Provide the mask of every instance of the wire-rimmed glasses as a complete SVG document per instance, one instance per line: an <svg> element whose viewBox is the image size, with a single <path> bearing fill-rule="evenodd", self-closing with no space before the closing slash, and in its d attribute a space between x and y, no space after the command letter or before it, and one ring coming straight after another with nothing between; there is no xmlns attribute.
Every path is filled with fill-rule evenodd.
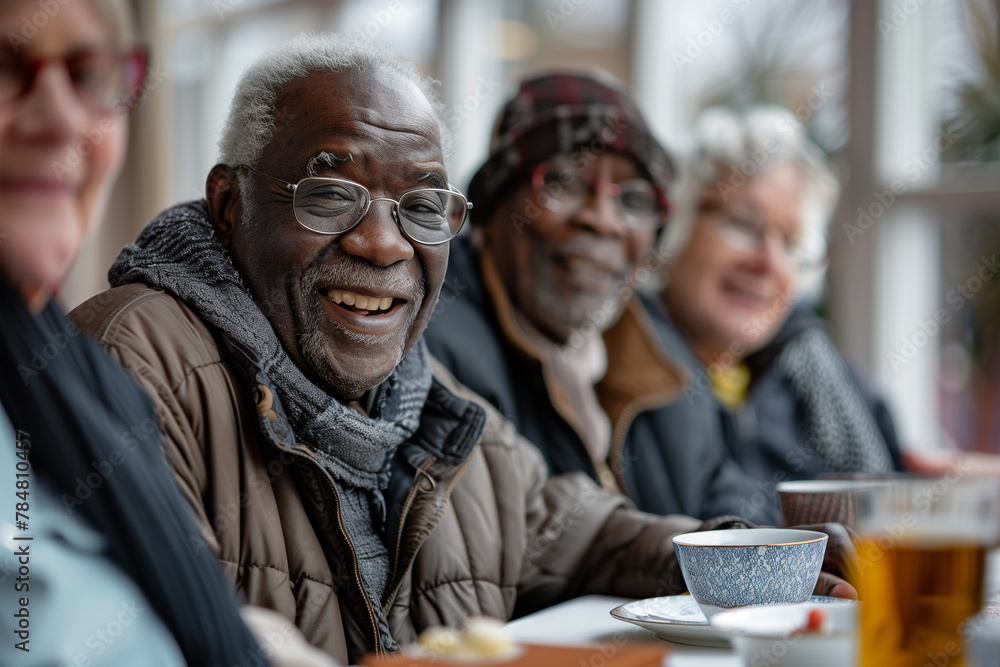
<svg viewBox="0 0 1000 667"><path fill-rule="evenodd" d="M700 208L709 218L720 238L727 246L744 253L760 252L766 248L767 237L772 234L777 235L784 259L791 270L798 273L807 273L822 267L826 260L826 243L820 234L804 234L798 237L790 237L752 217L735 213L718 204L702 204Z"/></svg>
<svg viewBox="0 0 1000 667"><path fill-rule="evenodd" d="M428 188L411 190L400 195L398 200L383 197L373 198L367 188L355 182L339 178L307 177L294 184L272 176L246 165L241 165L250 171L281 184L293 193L293 212L298 223L313 232L329 235L343 234L357 225L367 214L372 203L376 201L388 201L393 203L393 217L406 237L415 242L427 245L437 245L447 242L459 232L468 216L472 204L452 185L450 189Z"/></svg>

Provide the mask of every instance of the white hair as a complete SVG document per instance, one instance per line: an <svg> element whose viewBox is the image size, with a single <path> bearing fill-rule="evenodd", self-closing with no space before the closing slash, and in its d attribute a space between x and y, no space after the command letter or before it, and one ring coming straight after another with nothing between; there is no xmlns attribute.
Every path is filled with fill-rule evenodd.
<svg viewBox="0 0 1000 667"><path fill-rule="evenodd" d="M435 86L437 82L421 74L415 64L384 49L371 41L325 33L306 33L264 54L245 71L238 82L219 141L219 162L231 166L256 166L276 127L278 113L274 106L278 93L290 82L316 72L370 72L385 71L397 73L416 85L429 101L437 121L442 151L446 158L450 155L452 143L450 134L444 120L444 106L438 99ZM242 223L251 228L259 218L255 213L252 180L238 172L236 178L243 206Z"/></svg>
<svg viewBox="0 0 1000 667"><path fill-rule="evenodd" d="M801 167L804 179L802 195L802 241L809 249L818 252L824 251L826 234L839 194L838 180L822 153L807 137L801 124L789 110L778 106L756 106L742 114L725 107L713 107L702 113L696 122L694 130L694 149L683 163L677 189L675 210L663 240L663 249L668 256L675 257L685 248L689 240L703 191L706 187L715 187L724 199L756 175L779 165L791 162Z"/></svg>
<svg viewBox="0 0 1000 667"><path fill-rule="evenodd" d="M421 74L415 64L400 57L367 40L329 34L304 34L264 54L245 71L237 85L219 142L219 161L230 166L255 166L275 129L276 122L274 105L278 94L286 84L315 72L363 72L388 71L397 73L415 84L425 95L433 108L438 124L441 143L446 157L451 151L451 138L443 119L444 106L438 100L435 88L437 82Z"/></svg>

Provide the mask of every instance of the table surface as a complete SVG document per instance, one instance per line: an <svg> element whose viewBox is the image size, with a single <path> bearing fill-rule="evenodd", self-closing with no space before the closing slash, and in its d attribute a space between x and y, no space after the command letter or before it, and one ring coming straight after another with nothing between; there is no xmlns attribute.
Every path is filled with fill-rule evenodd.
<svg viewBox="0 0 1000 667"><path fill-rule="evenodd" d="M631 599L592 595L578 598L559 604L514 621L506 625L511 635L517 641L527 643L570 646L593 645L612 651L616 647L636 643L650 643L667 644L672 648L665 664L670 667L740 667L741 662L732 650L689 646L658 639L650 631L616 619L610 615L610 610Z"/></svg>
<svg viewBox="0 0 1000 667"><path fill-rule="evenodd" d="M574 599L511 622L507 626L514 640L527 643L574 646L593 645L608 651L622 645L653 642L670 645L671 651L664 667L739 667L743 664L731 649L707 648L682 645L656 638L652 632L610 616L610 610L630 600L626 598L590 595ZM1000 548L990 552L987 573L986 600L989 605L1000 606Z"/></svg>

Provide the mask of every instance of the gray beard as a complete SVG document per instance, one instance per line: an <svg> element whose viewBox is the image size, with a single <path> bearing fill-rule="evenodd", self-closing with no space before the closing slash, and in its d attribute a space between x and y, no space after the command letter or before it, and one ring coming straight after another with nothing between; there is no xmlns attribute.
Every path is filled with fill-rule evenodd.
<svg viewBox="0 0 1000 667"><path fill-rule="evenodd" d="M335 374L328 363L328 339L321 331L321 323L330 322L345 339L358 346L372 348L383 345L395 334L363 334L349 329L334 321L330 321L324 316L317 285L323 283L360 283L371 286L380 291L404 293L412 306L402 326L404 331L411 332L425 295L425 288L422 281L413 281L403 269L378 268L364 261L347 255L339 259L335 267L314 265L302 273L300 287L304 309L300 340L300 348L307 364L329 387L337 396L356 396L383 382L387 376L345 378ZM393 351L392 369L398 366L404 356L404 348L409 336L404 335L397 349ZM340 276L350 276L351 280L343 280Z"/></svg>
<svg viewBox="0 0 1000 667"><path fill-rule="evenodd" d="M545 250L539 247L537 251L539 255L537 265L540 269L537 275L536 287L528 296L534 308L534 312L544 318L545 329L566 329L568 333L565 343L575 340L574 333L578 333L584 328L596 327L599 332L603 332L616 321L617 317L608 317L605 311L619 311L619 298L613 291L603 295L591 295L586 304L571 304L566 300L559 297L555 288L554 270L545 255Z"/></svg>

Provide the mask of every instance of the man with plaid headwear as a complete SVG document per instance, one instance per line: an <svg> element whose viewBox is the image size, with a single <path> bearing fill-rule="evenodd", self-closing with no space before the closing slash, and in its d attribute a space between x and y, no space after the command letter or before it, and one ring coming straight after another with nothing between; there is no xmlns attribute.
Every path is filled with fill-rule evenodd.
<svg viewBox="0 0 1000 667"><path fill-rule="evenodd" d="M658 304L637 294L636 286L666 261L654 248L669 215L669 185L674 173L672 161L651 133L627 90L609 76L577 72L554 72L521 81L517 94L504 105L496 122L487 159L470 182L473 234L453 240L448 274L437 309L425 336L432 352L462 382L492 402L542 452L552 474L583 470L607 489L625 492L641 509L662 514L682 513L704 518L737 513L760 523L774 522L773 504L752 502L763 491L726 456L710 393L691 387L695 361Z"/></svg>

